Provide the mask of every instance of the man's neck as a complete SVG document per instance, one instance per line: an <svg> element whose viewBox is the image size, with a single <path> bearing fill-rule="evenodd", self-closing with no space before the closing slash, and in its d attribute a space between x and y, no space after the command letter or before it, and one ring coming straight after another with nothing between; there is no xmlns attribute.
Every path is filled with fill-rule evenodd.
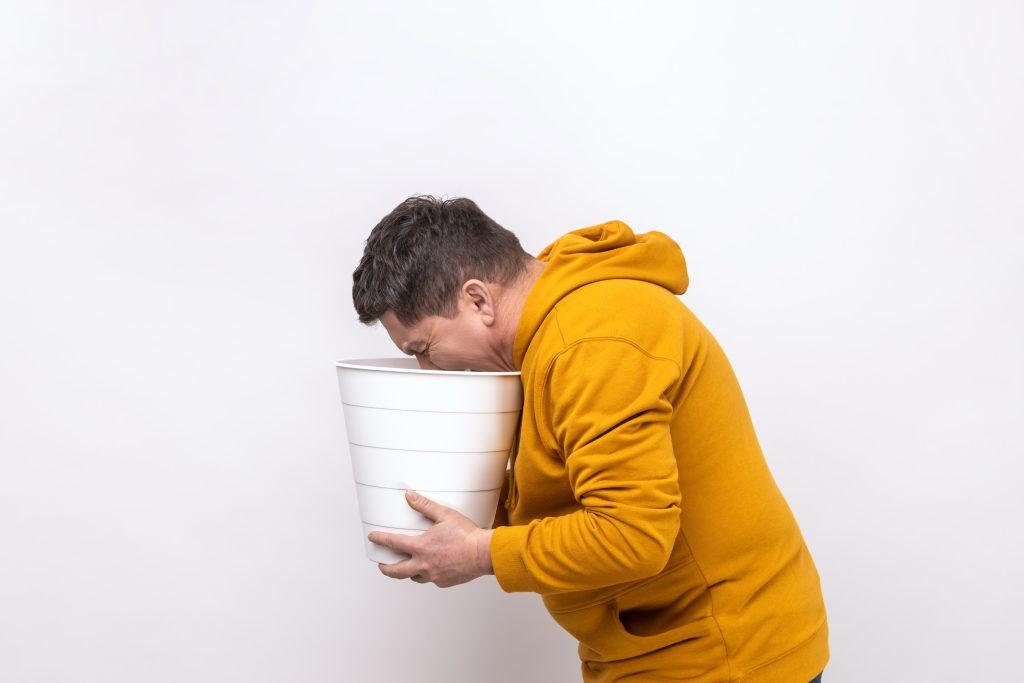
<svg viewBox="0 0 1024 683"><path fill-rule="evenodd" d="M528 264L526 271L513 287L509 288L506 293L507 299L504 303L506 314L506 323L501 335L504 341L501 355L507 371L516 371L513 353L516 334L526 299L534 284L548 263L534 258Z"/></svg>

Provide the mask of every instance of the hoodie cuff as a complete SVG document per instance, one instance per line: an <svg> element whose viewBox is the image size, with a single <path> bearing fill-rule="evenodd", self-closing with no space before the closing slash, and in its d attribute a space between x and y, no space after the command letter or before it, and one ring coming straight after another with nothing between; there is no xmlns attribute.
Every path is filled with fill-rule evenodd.
<svg viewBox="0 0 1024 683"><path fill-rule="evenodd" d="M535 592L534 582L524 563L523 552L530 529L530 524L525 525L505 526L498 527L493 530L490 541L491 560L494 574L499 585L504 592Z"/></svg>

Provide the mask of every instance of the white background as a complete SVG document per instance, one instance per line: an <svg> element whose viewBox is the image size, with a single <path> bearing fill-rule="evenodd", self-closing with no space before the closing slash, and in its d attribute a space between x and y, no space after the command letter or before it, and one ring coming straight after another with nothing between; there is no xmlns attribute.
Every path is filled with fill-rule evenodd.
<svg viewBox="0 0 1024 683"><path fill-rule="evenodd" d="M821 573L832 631L827 683L1012 680L1019 676L1022 599L1022 258L1024 254L1024 10L1019 2L601 3L5 2L0 11L0 680L12 683L459 681L578 681L576 642L550 619L536 594L503 594L491 575L449 590L389 579L365 558L333 360L396 352L382 327L360 326L351 303L351 276L371 226L409 193L469 196L535 253L565 231L615 218L674 236L687 256L692 284L683 298L723 344L741 380L768 460L800 523Z"/></svg>

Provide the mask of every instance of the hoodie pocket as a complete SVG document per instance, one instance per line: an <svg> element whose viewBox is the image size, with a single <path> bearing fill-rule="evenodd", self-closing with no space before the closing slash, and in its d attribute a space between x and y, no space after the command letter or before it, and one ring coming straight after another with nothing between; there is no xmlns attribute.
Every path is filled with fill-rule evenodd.
<svg viewBox="0 0 1024 683"><path fill-rule="evenodd" d="M713 650L725 651L710 611L710 602L703 579L693 561L686 561L623 591L600 603L566 611L551 611L553 619L579 641L579 658L584 661L612 661L638 656L673 645L682 649L680 657L695 657L695 664L717 656Z"/></svg>
<svg viewBox="0 0 1024 683"><path fill-rule="evenodd" d="M552 617L560 626L577 640L579 645L578 650L580 658L584 660L597 658L603 661L614 659L614 654L621 648L617 643L621 638L615 625L614 598L603 602L565 611L549 611Z"/></svg>

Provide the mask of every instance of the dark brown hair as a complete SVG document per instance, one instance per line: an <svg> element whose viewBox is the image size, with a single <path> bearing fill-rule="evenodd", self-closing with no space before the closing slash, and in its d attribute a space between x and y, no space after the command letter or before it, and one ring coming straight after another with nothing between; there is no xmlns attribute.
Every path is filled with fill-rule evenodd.
<svg viewBox="0 0 1024 683"><path fill-rule="evenodd" d="M373 325L386 310L392 310L401 324L412 327L426 316L436 315L452 319L457 313L457 293L466 280L474 278L507 286L514 282L525 270L532 256L523 249L516 235L491 219L472 201L466 198L440 199L430 195L413 195L402 202L374 227L366 241L363 256L353 275L353 302L361 323Z"/></svg>

